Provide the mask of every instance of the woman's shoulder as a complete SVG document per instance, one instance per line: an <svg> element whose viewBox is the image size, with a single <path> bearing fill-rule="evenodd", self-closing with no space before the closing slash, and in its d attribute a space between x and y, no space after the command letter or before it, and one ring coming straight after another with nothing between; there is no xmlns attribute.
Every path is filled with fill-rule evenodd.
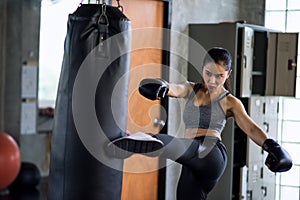
<svg viewBox="0 0 300 200"><path fill-rule="evenodd" d="M226 98L227 110L229 110L233 112L236 111L238 111L244 108L242 101L238 98L231 94L228 94Z"/></svg>
<svg viewBox="0 0 300 200"><path fill-rule="evenodd" d="M241 100L234 96L234 95L230 93L228 94L226 99L228 103L233 105L234 106L236 104L241 104Z"/></svg>

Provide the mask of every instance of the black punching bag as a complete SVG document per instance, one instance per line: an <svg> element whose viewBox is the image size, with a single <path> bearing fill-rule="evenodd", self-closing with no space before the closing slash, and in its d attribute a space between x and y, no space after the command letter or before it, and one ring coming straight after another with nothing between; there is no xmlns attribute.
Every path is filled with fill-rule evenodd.
<svg viewBox="0 0 300 200"><path fill-rule="evenodd" d="M110 140L124 135L126 129L127 115L128 77L130 62L131 34L131 24L129 19L116 7L104 4L83 4L73 13L69 15L67 35L65 40L64 55L56 102L51 152L50 169L48 184L48 200L117 200L121 199L123 160L108 157L105 153L105 147Z"/></svg>

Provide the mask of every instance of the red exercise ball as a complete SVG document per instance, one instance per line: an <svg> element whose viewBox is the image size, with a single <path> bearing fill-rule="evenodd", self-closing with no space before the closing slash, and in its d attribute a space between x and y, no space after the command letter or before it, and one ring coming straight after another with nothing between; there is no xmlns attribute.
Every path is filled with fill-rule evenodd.
<svg viewBox="0 0 300 200"><path fill-rule="evenodd" d="M17 144L13 138L9 135L7 133L3 132L0 131L0 190L7 188L15 179L17 176L20 170L21 164L21 155L20 150Z"/></svg>

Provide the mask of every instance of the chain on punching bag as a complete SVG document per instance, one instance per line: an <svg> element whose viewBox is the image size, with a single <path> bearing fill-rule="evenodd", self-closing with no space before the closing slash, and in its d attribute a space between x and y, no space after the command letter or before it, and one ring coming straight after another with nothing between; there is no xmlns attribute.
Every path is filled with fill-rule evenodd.
<svg viewBox="0 0 300 200"><path fill-rule="evenodd" d="M106 157L105 148L109 140L122 136L126 129L127 116L128 76L130 61L129 51L131 47L131 22L118 8L104 4L82 4L75 12L69 15L67 35L65 39L64 56L60 77L55 110L54 125L52 140L49 181L48 179L48 200L80 200L84 199L93 200L117 200L121 199L123 160Z"/></svg>

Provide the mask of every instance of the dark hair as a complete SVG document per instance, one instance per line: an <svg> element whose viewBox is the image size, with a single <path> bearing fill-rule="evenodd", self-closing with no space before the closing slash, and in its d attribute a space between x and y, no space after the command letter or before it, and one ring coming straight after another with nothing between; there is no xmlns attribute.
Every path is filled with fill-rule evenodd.
<svg viewBox="0 0 300 200"><path fill-rule="evenodd" d="M225 49L220 47L215 47L211 49L210 49L207 53L205 57L203 62L203 66L207 64L207 63L214 62L220 64L224 66L226 71L228 71L231 69L232 59L231 55L228 50Z"/></svg>
<svg viewBox="0 0 300 200"><path fill-rule="evenodd" d="M223 48L219 47L212 47L207 53L204 58L203 64L202 66L212 62L220 64L220 65L224 66L225 70L227 71L231 70L232 63L232 59L231 55L229 51ZM228 80L226 80L225 84L224 82L224 87L228 90L230 91L230 86Z"/></svg>

